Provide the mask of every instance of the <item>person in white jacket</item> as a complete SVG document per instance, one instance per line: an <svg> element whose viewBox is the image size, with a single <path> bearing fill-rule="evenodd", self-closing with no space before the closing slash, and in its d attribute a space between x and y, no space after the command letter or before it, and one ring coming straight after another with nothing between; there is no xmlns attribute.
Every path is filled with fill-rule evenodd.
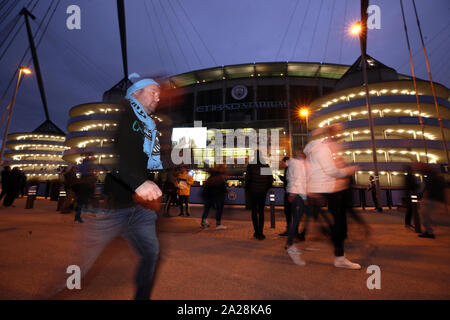
<svg viewBox="0 0 450 320"><path fill-rule="evenodd" d="M327 200L328 204L328 209L333 217L333 223L331 227L331 236L334 247L334 255L335 253L334 266L351 269L361 269L360 265L352 262L345 258L344 253L344 241L347 235L347 229L346 208L344 204L344 193L348 186L348 181L347 177L353 174L358 168L355 166L346 166L342 159L336 156L341 149L332 137L342 130L342 125L335 125L323 128L314 134L321 134L329 138L312 140L306 147L304 151L307 155L308 165L308 185L307 189L308 197L315 198L323 198Z"/></svg>
<svg viewBox="0 0 450 320"><path fill-rule="evenodd" d="M288 232L288 236L285 248L287 249L287 252L292 259L297 265L304 266L306 263L301 259L300 255L301 251L293 245L293 240L297 232L299 223L304 212L308 210L307 206L305 202L307 197L307 172L305 156L303 152L297 151L295 158L290 159L287 180L287 186L288 200L290 203L292 220L289 225Z"/></svg>

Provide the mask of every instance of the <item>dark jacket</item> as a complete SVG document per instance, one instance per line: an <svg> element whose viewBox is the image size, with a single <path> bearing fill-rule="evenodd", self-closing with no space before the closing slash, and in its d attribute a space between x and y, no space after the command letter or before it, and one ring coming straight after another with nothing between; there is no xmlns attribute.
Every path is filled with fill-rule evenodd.
<svg viewBox="0 0 450 320"><path fill-rule="evenodd" d="M250 193L261 194L266 194L268 190L272 187L273 179L273 175L261 175L261 168L265 167L269 168L268 164L249 164L246 170L245 183L245 187L246 191Z"/></svg>
<svg viewBox="0 0 450 320"><path fill-rule="evenodd" d="M223 199L227 193L228 191L226 182L223 174L212 174L206 181L203 187L202 192L202 196L206 199Z"/></svg>
<svg viewBox="0 0 450 320"><path fill-rule="evenodd" d="M124 111L122 113L115 137L115 152L118 156L114 169L108 181L108 185L105 184L105 188L109 191L113 201L113 206L117 208L123 208L130 207L134 205L133 195L136 189L148 179L147 166L148 156L143 150L143 145L145 137L144 132L145 127L136 116L128 101L125 101L123 107Z"/></svg>

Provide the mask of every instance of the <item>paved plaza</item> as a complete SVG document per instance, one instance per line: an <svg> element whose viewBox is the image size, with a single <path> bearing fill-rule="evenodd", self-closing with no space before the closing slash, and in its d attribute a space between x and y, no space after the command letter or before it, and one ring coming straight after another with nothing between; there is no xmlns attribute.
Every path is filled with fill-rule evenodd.
<svg viewBox="0 0 450 320"><path fill-rule="evenodd" d="M350 220L349 237L346 243L346 256L362 266L361 270L336 269L333 265L333 249L329 241L313 226L305 242L296 243L303 250L302 257L308 263L304 268L294 264L283 248L286 239L278 235L286 228L281 206L276 208L276 228L270 228L269 208L266 209L265 240L260 242L252 237L253 231L249 212L242 207L225 207L223 224L229 229L217 231L214 227L214 210L210 215L211 228L200 229L201 205L192 205L191 217L175 217L179 210L172 207L170 219L159 214L158 229L161 251L151 298L156 300L253 299L295 300L314 299L450 299L450 216L446 214L434 214L436 239L423 239L403 225L403 212L395 209L378 213L372 210L360 212L371 228L371 235L367 237L363 229ZM44 290L50 282L55 281L54 267L68 265L70 260L70 249L83 224L73 224L73 214L61 214L56 211L56 202L42 199L37 199L33 209L25 209L25 199L17 199L14 208L0 208L0 299L60 299L64 300L93 299L133 299L133 277L136 264L136 257L123 239L118 238L107 247L81 283L81 290L64 290L51 296ZM381 289L368 290L367 284L369 265L378 265L381 271Z"/></svg>

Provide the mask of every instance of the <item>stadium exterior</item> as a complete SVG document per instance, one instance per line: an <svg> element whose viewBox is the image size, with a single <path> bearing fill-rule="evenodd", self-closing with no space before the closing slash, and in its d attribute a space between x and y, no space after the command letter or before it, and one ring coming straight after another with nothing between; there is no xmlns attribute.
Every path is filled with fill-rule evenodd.
<svg viewBox="0 0 450 320"><path fill-rule="evenodd" d="M171 137L173 128L198 126L201 120L201 126L207 128L207 146L215 142L214 131L219 130L225 136L239 129L244 131L268 129L268 157L272 156L270 133L277 130L279 139L276 151L279 163L284 156L292 156L293 150L300 149L307 143L307 131L332 123L341 122L346 128L337 139L345 143L342 155L347 161L359 164L361 169L355 176L356 184L366 184L368 176L373 170L366 106L363 94L362 77L358 61L352 66L329 64L294 62L275 62L234 65L198 70L164 78L162 82L163 92L155 119L162 134L160 138L164 167L173 166L170 155L173 144ZM371 64L369 68L370 92L375 124L375 134L382 185L401 185L404 166L412 161L426 161L412 79L405 76L369 57ZM92 156L101 174L106 173L115 157L111 146L121 110L117 100L124 95L129 84L128 80L122 80L103 95L103 102L78 105L71 109L66 145L72 148L65 152L63 160L79 164L84 157ZM446 161L429 82L418 80L418 88L424 124L429 163L438 166ZM223 159L231 173L230 185L238 186L242 184L244 171L252 152L248 140L243 148L226 146L224 138L222 153L228 160ZM190 167L196 181L201 184L207 177L207 169L215 165L214 149L193 147ZM448 89L436 83L438 99L446 137L449 136L450 105L448 99ZM302 106L310 110L309 122L299 116L299 110ZM274 170L277 185L282 184L277 175L283 174L278 164L270 163Z"/></svg>
<svg viewBox="0 0 450 320"><path fill-rule="evenodd" d="M271 130L279 131L279 147L276 151L280 162L283 156L291 156L292 150L304 146L307 136L305 119L301 119L298 114L299 108L310 104L314 99L332 91L337 82L348 69L346 65L292 62L275 63L256 63L225 66L194 71L165 78L163 86L168 94L161 97L156 119L162 132L161 143L162 152L169 154L172 143L170 139L173 127L194 127L194 121L201 121L203 126L208 128L207 145L214 139L214 129L222 131L225 135L237 129L249 130L254 128L258 133L262 129L267 129L269 143ZM95 156L95 161L100 164L99 171L106 171L114 156L111 147L114 130L120 115L120 106L112 101L118 101L110 98L111 92L124 92L126 87L123 81L104 94L104 102L84 104L73 107L70 111L70 119L67 126L68 134L66 145L72 148L63 154L66 161L79 162L90 153ZM244 148L227 148L224 141L223 156L236 159L236 163L226 165L237 180L229 182L238 185L242 184L243 172L251 152L248 142ZM214 151L195 147L192 151L192 168L195 180L201 183L206 177L206 170L214 164ZM238 159L243 160L244 164L238 163ZM282 170L274 170L278 175ZM271 152L269 144L269 158Z"/></svg>
<svg viewBox="0 0 450 320"><path fill-rule="evenodd" d="M413 81L397 74L397 72L368 56L369 91L374 123L374 131L380 178L380 184L386 186L399 186L403 184L403 177L406 173L406 167L413 162L427 162L438 169L442 165L447 164L447 157L443 143L441 132L430 83L417 78L417 88L424 128L424 136L422 132ZM359 165L360 169L355 176L355 184L367 184L369 176L374 174L374 167L364 87L362 85L361 62L359 58L337 84L335 90L313 101L311 105L312 115L310 123L311 130L334 123L341 123L345 129L334 138L343 143L344 149L340 154L347 162ZM448 148L450 148L448 141L450 134L450 114L449 89L439 84L435 83L438 104Z"/></svg>
<svg viewBox="0 0 450 320"><path fill-rule="evenodd" d="M61 168L70 164L62 160L63 152L69 148L64 145L65 137L65 133L55 126L51 121L47 120L40 126L32 132L21 132L8 134L6 145L5 157L10 159L4 163L12 167L19 167L28 179L45 180L49 180L58 179Z"/></svg>

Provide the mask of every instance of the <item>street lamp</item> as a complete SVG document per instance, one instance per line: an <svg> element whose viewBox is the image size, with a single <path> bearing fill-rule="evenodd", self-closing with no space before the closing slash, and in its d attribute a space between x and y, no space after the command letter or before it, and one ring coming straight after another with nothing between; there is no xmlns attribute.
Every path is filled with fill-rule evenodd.
<svg viewBox="0 0 450 320"><path fill-rule="evenodd" d="M300 116L305 118L306 122L306 130L308 133L308 122L309 110L307 108L303 108L299 110L299 112Z"/></svg>
<svg viewBox="0 0 450 320"><path fill-rule="evenodd" d="M382 206L382 201L380 189L379 178L379 174L377 156L375 144L374 128L371 105L370 103L368 82L366 61L367 62L365 51L363 47L363 35L367 32L367 28L365 24L361 25L360 21L352 26L351 31L352 35L359 35L361 55L361 61L364 80L364 84L367 110L369 118L369 126L371 138L372 152L373 159L375 172L375 178L376 194L377 198L380 202L380 209Z"/></svg>
<svg viewBox="0 0 450 320"><path fill-rule="evenodd" d="M22 73L27 74L31 74L32 72L31 70L25 67L20 67L15 89L12 99L9 105L9 113L4 135L1 149L0 154L0 162L3 166L3 159L4 151L10 123L12 113L17 93L19 87L22 74Z"/></svg>

